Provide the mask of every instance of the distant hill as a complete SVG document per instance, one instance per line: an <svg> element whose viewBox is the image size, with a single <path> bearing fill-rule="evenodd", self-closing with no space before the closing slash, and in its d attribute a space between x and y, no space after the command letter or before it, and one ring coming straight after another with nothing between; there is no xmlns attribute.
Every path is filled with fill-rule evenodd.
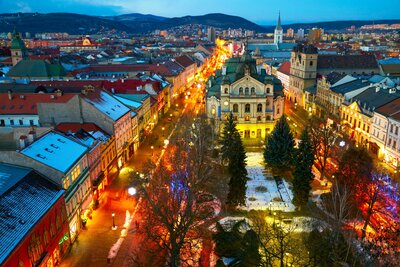
<svg viewBox="0 0 400 267"><path fill-rule="evenodd" d="M33 34L40 32L66 32L70 34L92 34L104 32L108 30L114 29L118 31L125 31L129 33L144 33L152 31L156 29L166 29L187 24L201 24L225 29L230 28L243 28L258 31L264 31L264 28L254 23L240 17L221 14L209 14L201 16L188 16L172 18L167 18L151 15L146 15L135 13L116 16L99 17L69 13L49 13L45 14L39 13L15 13L11 14L0 14L0 32L9 32L13 30L14 26L21 32L29 32Z"/></svg>
<svg viewBox="0 0 400 267"><path fill-rule="evenodd" d="M105 32L109 30L125 31L129 33L146 33L158 29L167 29L188 24L200 24L224 29L233 28L239 28L253 30L257 32L273 32L275 25L263 27L241 17L228 15L219 13L208 14L200 16L189 16L169 18L147 14L134 13L115 16L91 16L72 13L49 13L45 14L39 13L13 13L11 14L0 14L0 32L9 32L13 30L15 26L20 32L29 32L33 34L40 32L66 32L70 34L96 34ZM320 27L326 30L342 30L354 25L357 27L367 24L379 24L383 23L388 24L400 23L400 20L378 20L374 21L340 21L305 23L299 23L283 25L284 30L290 27L296 30L299 28L309 29L315 27Z"/></svg>
<svg viewBox="0 0 400 267"><path fill-rule="evenodd" d="M300 28L306 29L310 29L315 27L319 28L323 28L323 29L328 31L333 30L345 30L353 25L358 28L364 25L375 24L393 24L400 23L400 19L392 19L388 20L369 20L365 21L359 20L337 21L322 22L304 23L298 23L288 24L281 26L285 29L292 28L296 30ZM264 26L267 32L273 32L276 26Z"/></svg>
<svg viewBox="0 0 400 267"><path fill-rule="evenodd" d="M108 16L101 17L99 18L111 19L109 20L120 21L162 21L168 18L164 17L163 17L150 14L130 13L131 14L126 14L114 16Z"/></svg>
<svg viewBox="0 0 400 267"><path fill-rule="evenodd" d="M224 29L233 28L239 28L253 30L259 32L264 31L263 27L256 24L241 17L217 13L216 13L199 16L188 16L171 18L167 18L161 21L147 21L143 23L139 21L124 21L125 25L133 27L143 32L158 29L167 29L173 27L189 24L200 24Z"/></svg>
<svg viewBox="0 0 400 267"><path fill-rule="evenodd" d="M13 30L14 26L21 32L29 32L33 34L40 32L66 32L70 34L91 34L104 32L108 30L115 29L122 31L132 31L129 27L119 22L97 17L71 13L50 13L46 14L36 13L14 13L12 14L0 14L0 32L9 32Z"/></svg>

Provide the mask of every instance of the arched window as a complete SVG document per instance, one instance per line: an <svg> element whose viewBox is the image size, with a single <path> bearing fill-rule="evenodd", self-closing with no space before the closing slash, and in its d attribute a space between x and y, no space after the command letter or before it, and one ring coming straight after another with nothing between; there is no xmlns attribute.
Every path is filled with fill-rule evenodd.
<svg viewBox="0 0 400 267"><path fill-rule="evenodd" d="M249 88L247 86L245 89L245 95L249 95Z"/></svg>
<svg viewBox="0 0 400 267"><path fill-rule="evenodd" d="M238 112L238 104L234 104L233 107L233 112Z"/></svg>
<svg viewBox="0 0 400 267"><path fill-rule="evenodd" d="M261 103L257 105L257 112L262 112L262 104Z"/></svg>
<svg viewBox="0 0 400 267"><path fill-rule="evenodd" d="M255 88L253 86L251 89L251 94L254 95L255 95Z"/></svg>
<svg viewBox="0 0 400 267"><path fill-rule="evenodd" d="M246 104L245 107L245 112L250 112L250 104Z"/></svg>
<svg viewBox="0 0 400 267"><path fill-rule="evenodd" d="M267 88L267 94L270 94L270 88Z"/></svg>
<svg viewBox="0 0 400 267"><path fill-rule="evenodd" d="M228 88L225 88L224 91L225 94L228 94Z"/></svg>
<svg viewBox="0 0 400 267"><path fill-rule="evenodd" d="M243 88L241 86L239 89L239 94L242 95L243 93Z"/></svg>

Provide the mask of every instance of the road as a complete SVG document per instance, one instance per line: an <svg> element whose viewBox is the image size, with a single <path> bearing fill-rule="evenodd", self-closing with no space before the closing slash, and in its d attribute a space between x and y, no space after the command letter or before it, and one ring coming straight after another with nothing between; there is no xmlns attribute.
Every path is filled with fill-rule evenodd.
<svg viewBox="0 0 400 267"><path fill-rule="evenodd" d="M132 257L131 252L143 242L144 238L137 235L136 231L137 221L140 226L140 214L135 214L134 222L128 230L128 234L121 246L115 259L111 260L107 259L111 247L118 239L124 224L126 211L133 211L138 202L138 198L128 196L127 189L130 186L129 181L133 173L142 171L145 163L149 160L156 161L160 159L163 154L163 150L166 138L170 138L172 142L174 129L179 129L180 119L183 115L193 116L194 117L204 112L205 81L214 73L217 67L221 66L222 58L221 50L211 58L208 63L196 77L195 83L186 89L185 94L178 97L168 111L161 119L149 135L145 139L133 157L123 167L120 171L117 177L105 191L100 200L99 208L92 213L92 219L87 222L85 229L81 231L77 239L71 247L69 252L64 258L61 266L94 266L98 267L107 266L132 266ZM115 213L114 222L118 229L114 231L112 228L113 222L112 213ZM159 266L159 264L152 261L149 266ZM149 261L156 260L157 257L150 258Z"/></svg>

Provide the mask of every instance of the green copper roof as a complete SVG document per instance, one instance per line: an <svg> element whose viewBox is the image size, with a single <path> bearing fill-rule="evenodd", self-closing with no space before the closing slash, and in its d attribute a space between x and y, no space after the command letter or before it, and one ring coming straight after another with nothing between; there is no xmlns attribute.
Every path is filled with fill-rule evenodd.
<svg viewBox="0 0 400 267"><path fill-rule="evenodd" d="M250 76L264 84L272 84L274 87L274 92L278 95L281 90L282 92L282 85L280 80L275 77L271 75L266 74L265 70L261 70L260 72L257 72L257 67L256 62L246 51L243 56L229 59L225 62L224 68L226 68L225 75L222 75L222 70L217 70L215 76L211 76L207 82L207 97L213 96L220 97L220 86L223 84L231 84L235 82L245 76L246 71L249 71Z"/></svg>
<svg viewBox="0 0 400 267"><path fill-rule="evenodd" d="M11 45L11 49L26 49L25 45L23 41L20 37L20 35L14 28L14 31L12 37Z"/></svg>
<svg viewBox="0 0 400 267"><path fill-rule="evenodd" d="M22 78L27 77L33 77L31 78L38 77L61 77L66 75L66 70L59 64L51 64L44 60L22 60L9 71L7 75L10 77Z"/></svg>

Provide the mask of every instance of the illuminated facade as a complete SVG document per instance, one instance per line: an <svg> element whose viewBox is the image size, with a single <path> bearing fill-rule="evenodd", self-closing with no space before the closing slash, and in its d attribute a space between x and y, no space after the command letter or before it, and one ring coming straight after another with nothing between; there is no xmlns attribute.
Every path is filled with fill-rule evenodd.
<svg viewBox="0 0 400 267"><path fill-rule="evenodd" d="M246 52L242 57L228 59L221 70L217 71L215 76L211 76L207 83L207 89L206 111L208 117L214 119L217 123L226 121L231 111L237 124L238 131L244 139L252 138L265 138L266 135L271 132L274 126L274 122L282 116L284 108L284 100L281 81L271 75L267 75L264 69L257 69L255 60Z"/></svg>
<svg viewBox="0 0 400 267"><path fill-rule="evenodd" d="M286 96L290 101L303 107L305 106L305 89L312 86L316 84L317 66L317 61L318 55L317 50L314 46L310 45L305 45L299 44L292 49L290 61L291 63L289 82L289 88L288 92Z"/></svg>

